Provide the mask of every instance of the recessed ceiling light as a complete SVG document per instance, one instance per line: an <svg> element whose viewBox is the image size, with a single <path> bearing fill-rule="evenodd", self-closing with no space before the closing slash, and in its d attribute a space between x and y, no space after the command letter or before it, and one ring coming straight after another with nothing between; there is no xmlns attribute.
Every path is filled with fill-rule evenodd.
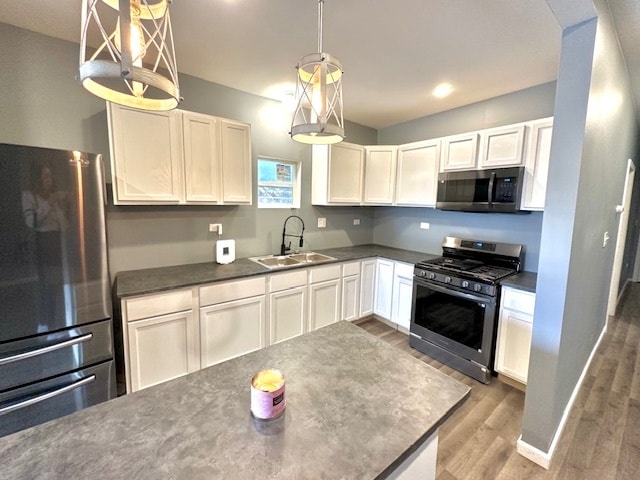
<svg viewBox="0 0 640 480"><path fill-rule="evenodd" d="M438 98L442 98L446 97L452 93L454 89L452 85L448 83L440 83L442 84L437 85L432 92L432 95Z"/></svg>

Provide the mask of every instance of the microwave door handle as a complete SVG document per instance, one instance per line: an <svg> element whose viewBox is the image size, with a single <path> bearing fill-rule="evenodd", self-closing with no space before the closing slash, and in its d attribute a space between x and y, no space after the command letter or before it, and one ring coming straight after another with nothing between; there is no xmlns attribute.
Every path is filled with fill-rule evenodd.
<svg viewBox="0 0 640 480"><path fill-rule="evenodd" d="M493 193L494 188L494 184L496 176L496 172L491 172L490 175L490 179L488 189L488 205L492 205L494 198L494 191Z"/></svg>

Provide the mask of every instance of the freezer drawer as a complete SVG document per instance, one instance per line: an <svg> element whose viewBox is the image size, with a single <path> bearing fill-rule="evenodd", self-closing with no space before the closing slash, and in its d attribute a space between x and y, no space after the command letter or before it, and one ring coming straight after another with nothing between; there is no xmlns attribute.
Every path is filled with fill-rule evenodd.
<svg viewBox="0 0 640 480"><path fill-rule="evenodd" d="M44 381L0 393L0 437L74 412L81 409L110 399L115 397L115 374L113 361L109 361L85 369L51 378Z"/></svg>
<svg viewBox="0 0 640 480"><path fill-rule="evenodd" d="M109 360L113 359L113 334L110 320L106 320L65 330L0 344L0 392L34 382Z"/></svg>

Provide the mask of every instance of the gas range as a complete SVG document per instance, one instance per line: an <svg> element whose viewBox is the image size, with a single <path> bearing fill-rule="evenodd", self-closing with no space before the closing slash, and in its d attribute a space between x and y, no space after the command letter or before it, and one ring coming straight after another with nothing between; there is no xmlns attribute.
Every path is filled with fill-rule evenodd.
<svg viewBox="0 0 640 480"><path fill-rule="evenodd" d="M497 285L500 280L519 271L523 253L523 247L519 245L470 240L465 240L453 237L446 237L443 242L443 256L415 263L414 276L446 286L490 296L497 296Z"/></svg>
<svg viewBox="0 0 640 480"><path fill-rule="evenodd" d="M522 245L459 239L454 237L445 237L442 244L443 256L415 263L412 302L412 314L410 326L410 346L484 383L488 383L492 375L494 358L500 288L500 280L519 271L521 267L524 250Z"/></svg>

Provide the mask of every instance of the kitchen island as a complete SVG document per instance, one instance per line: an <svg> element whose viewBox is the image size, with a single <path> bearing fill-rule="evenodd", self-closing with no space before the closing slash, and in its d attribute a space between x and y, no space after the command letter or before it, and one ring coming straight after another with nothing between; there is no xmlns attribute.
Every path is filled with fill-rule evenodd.
<svg viewBox="0 0 640 480"><path fill-rule="evenodd" d="M434 478L438 428L466 398L470 388L346 321L342 321L295 338L173 380L78 412L0 439L0 461L3 478L56 479L68 478L151 479L231 479L274 478L284 479L404 478L420 470L420 478ZM280 418L266 422L252 419L250 412L250 381L253 374L267 368L278 368L286 377L286 410Z"/></svg>

